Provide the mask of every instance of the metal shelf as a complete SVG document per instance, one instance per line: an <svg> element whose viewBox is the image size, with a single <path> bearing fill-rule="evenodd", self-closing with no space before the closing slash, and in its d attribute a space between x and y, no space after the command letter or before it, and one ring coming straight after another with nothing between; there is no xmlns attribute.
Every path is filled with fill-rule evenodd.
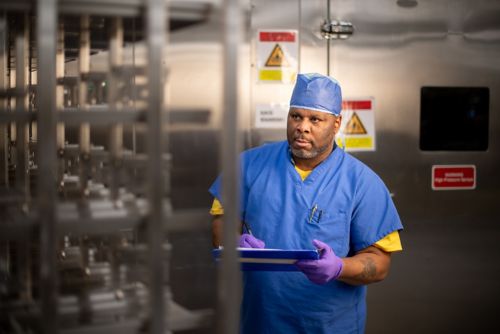
<svg viewBox="0 0 500 334"><path fill-rule="evenodd" d="M135 108L124 108L119 111L109 111L109 109L100 107L89 107L85 110L78 108L65 108L57 113L57 120L69 125L78 125L85 123L101 126L115 124L122 124L143 123L147 121L147 114L146 110L138 110ZM7 123L11 122L20 123L27 123L36 121L39 115L35 112L0 111L0 123Z"/></svg>

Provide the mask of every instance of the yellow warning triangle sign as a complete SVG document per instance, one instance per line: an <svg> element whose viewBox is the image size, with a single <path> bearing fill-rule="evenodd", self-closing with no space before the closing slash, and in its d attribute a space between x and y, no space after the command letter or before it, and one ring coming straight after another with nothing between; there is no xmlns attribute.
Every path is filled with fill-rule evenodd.
<svg viewBox="0 0 500 334"><path fill-rule="evenodd" d="M344 134L350 134L348 135L357 134L367 134L367 132L358 115L354 112L351 118L346 125L346 126L344 130Z"/></svg>
<svg viewBox="0 0 500 334"><path fill-rule="evenodd" d="M290 65L286 59L283 50L280 46L279 44L276 44L267 60L265 64L265 66L270 67L289 67Z"/></svg>

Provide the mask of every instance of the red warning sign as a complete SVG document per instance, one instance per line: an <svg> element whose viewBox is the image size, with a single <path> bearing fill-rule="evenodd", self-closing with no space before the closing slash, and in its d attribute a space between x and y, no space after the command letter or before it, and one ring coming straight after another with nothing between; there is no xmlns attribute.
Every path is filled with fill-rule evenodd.
<svg viewBox="0 0 500 334"><path fill-rule="evenodd" d="M355 110L367 110L372 109L372 101L370 100L351 100L353 101L348 100L344 100L342 103L342 109Z"/></svg>
<svg viewBox="0 0 500 334"><path fill-rule="evenodd" d="M262 42L295 42L296 40L296 34L295 32L283 31L262 31L260 32L259 33L259 40Z"/></svg>
<svg viewBox="0 0 500 334"><path fill-rule="evenodd" d="M476 170L475 165L434 165L432 168L432 189L437 190L452 190L471 189L475 189L476 185Z"/></svg>

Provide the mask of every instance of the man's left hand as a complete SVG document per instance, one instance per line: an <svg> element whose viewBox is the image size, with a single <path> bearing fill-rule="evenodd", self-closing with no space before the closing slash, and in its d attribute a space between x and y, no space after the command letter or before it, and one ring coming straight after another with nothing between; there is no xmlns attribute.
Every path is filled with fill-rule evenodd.
<svg viewBox="0 0 500 334"><path fill-rule="evenodd" d="M343 262L341 258L335 255L331 247L324 243L318 240L313 240L313 244L320 252L320 260L300 260L295 263L299 270L303 272L311 282L321 285L338 278L342 272Z"/></svg>
<svg viewBox="0 0 500 334"><path fill-rule="evenodd" d="M264 248L265 246L265 242L261 240L256 238L252 235L248 234L245 233L240 236L239 243L239 247L248 248Z"/></svg>

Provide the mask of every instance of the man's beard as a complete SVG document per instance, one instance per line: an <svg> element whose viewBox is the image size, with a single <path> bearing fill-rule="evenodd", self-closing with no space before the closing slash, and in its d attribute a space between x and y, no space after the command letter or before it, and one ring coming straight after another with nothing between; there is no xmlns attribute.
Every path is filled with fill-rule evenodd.
<svg viewBox="0 0 500 334"><path fill-rule="evenodd" d="M291 146L291 151L294 157L301 159L312 159L316 157L327 150L329 146L328 144L327 144L322 147L316 148L313 147L312 150L308 151L301 149L295 149Z"/></svg>

